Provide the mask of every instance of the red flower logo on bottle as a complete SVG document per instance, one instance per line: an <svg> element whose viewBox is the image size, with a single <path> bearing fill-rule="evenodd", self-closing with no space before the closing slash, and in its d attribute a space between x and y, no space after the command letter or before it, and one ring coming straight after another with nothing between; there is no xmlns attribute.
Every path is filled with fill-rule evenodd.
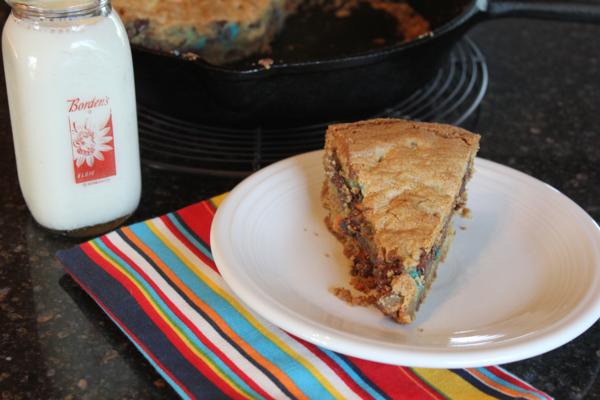
<svg viewBox="0 0 600 400"><path fill-rule="evenodd" d="M83 101L79 98L68 99L69 126L71 137L74 170L76 183L80 183L96 181L116 175L116 171L114 151L114 137L112 121L112 114L109 104L109 97L95 98Z"/></svg>
<svg viewBox="0 0 600 400"><path fill-rule="evenodd" d="M73 122L71 130L74 160L77 167L81 167L85 162L89 167L93 167L95 160L101 161L105 159L103 152L107 152L113 149L109 144L113 139L111 135L106 135L112 130L108 126L108 122L102 127L93 127L91 120L86 120L83 125Z"/></svg>

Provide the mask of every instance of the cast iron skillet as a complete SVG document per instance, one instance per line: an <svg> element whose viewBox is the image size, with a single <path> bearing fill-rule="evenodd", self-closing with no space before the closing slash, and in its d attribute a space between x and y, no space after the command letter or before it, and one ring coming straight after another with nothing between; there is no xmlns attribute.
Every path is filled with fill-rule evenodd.
<svg viewBox="0 0 600 400"><path fill-rule="evenodd" d="M260 56L234 65L221 67L210 65L200 60L187 60L177 56L134 47L134 63L139 102L145 106L179 118L230 127L271 126L290 126L344 120L354 120L379 111L405 98L430 79L453 45L465 31L478 22L491 18L514 16L590 22L600 22L600 3L582 0L410 0L411 5L430 21L433 27L432 34L409 42L373 48L360 41L363 33L339 24L338 19L321 15L289 21L280 37L274 45L273 53L282 55L269 70L254 63ZM299 43L299 35L306 41L310 27L317 25L337 34L337 43L323 43L318 35L313 35L307 48L289 52L290 44ZM357 15L366 20L365 26L371 35L385 36L389 34L389 22L375 15ZM328 49L340 52L336 54L327 53Z"/></svg>

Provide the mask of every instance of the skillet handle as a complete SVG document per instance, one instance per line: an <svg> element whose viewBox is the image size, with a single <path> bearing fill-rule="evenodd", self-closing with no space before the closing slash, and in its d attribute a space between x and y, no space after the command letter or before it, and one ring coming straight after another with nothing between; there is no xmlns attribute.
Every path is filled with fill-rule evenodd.
<svg viewBox="0 0 600 400"><path fill-rule="evenodd" d="M488 0L487 5L487 14L491 17L524 17L570 21L600 23L600 2L587 0Z"/></svg>

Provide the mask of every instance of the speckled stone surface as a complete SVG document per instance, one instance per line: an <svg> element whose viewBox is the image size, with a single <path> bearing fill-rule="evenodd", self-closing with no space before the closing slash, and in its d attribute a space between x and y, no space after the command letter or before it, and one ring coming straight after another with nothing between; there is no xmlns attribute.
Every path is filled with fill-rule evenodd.
<svg viewBox="0 0 600 400"><path fill-rule="evenodd" d="M103 313L65 273L53 254L58 250L74 245L77 241L52 235L37 226L28 213L18 187L4 87L2 82L0 93L0 399L165 399L177 396ZM490 73L490 87L481 107L479 120L475 128L483 137L480 155L521 170L549 183L565 193L590 213L596 220L600 218L600 26L520 20L503 20L483 23L469 33L487 56ZM567 345L541 356L505 366L510 370L560 399L600 399L600 323ZM217 178L174 174L145 168L143 172L144 189L141 205L132 222L164 213L232 188L236 181Z"/></svg>

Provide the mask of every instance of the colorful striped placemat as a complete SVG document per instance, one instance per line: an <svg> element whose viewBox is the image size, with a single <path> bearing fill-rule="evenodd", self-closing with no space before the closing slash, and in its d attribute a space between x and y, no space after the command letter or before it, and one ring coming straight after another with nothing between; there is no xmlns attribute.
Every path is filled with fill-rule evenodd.
<svg viewBox="0 0 600 400"><path fill-rule="evenodd" d="M67 271L98 304L182 398L282 399L287 398L310 399L489 399L498 398L547 399L552 398L500 367L446 370L414 368L381 364L343 355L321 348L288 334L255 314L238 301L220 276L211 256L209 234L212 220L222 195L172 213L123 228L57 254Z"/></svg>

